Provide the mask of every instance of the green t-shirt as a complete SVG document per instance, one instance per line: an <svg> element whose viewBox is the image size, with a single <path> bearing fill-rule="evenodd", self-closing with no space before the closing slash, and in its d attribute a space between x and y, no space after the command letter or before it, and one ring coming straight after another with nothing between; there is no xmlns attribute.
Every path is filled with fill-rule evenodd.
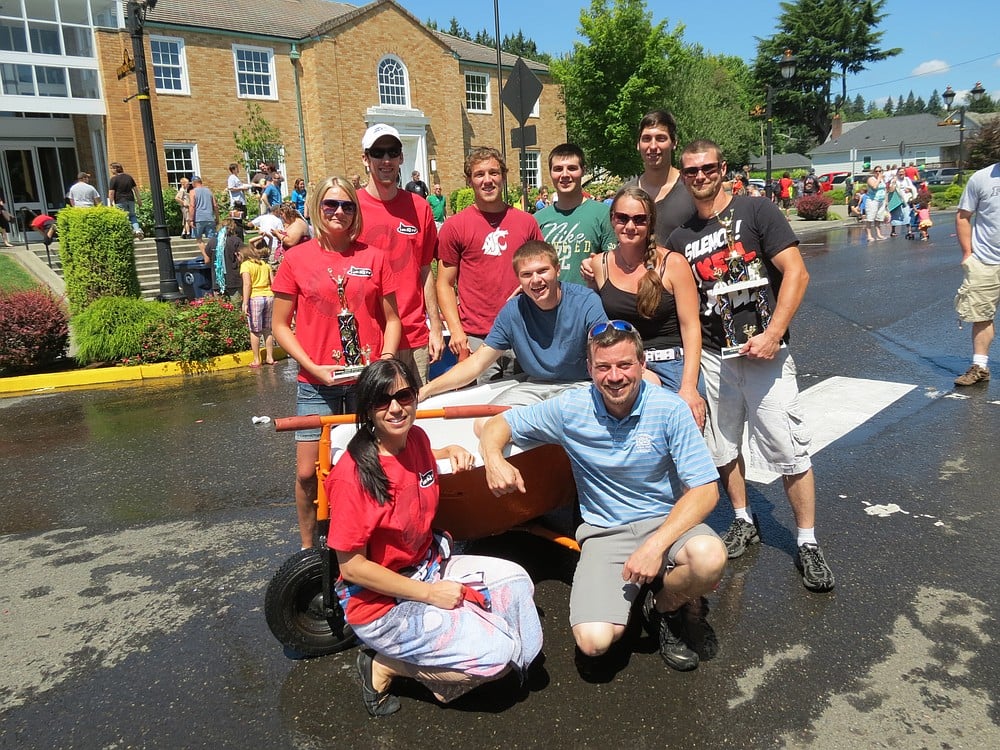
<svg viewBox="0 0 1000 750"><path fill-rule="evenodd" d="M556 249L561 264L560 281L584 284L580 271L580 263L592 254L612 249L618 244L610 223L609 206L600 201L586 199L572 211L560 211L557 204L548 205L534 215L544 239Z"/></svg>
<svg viewBox="0 0 1000 750"><path fill-rule="evenodd" d="M444 196L440 196L440 197L433 193L432 193L425 198L429 203L432 209L434 221L438 222L442 222L445 220L446 208L446 200Z"/></svg>

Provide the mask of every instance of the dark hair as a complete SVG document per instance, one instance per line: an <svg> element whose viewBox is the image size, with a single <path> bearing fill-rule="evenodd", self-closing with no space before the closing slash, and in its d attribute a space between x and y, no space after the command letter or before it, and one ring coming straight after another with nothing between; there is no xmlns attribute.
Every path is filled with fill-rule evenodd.
<svg viewBox="0 0 1000 750"><path fill-rule="evenodd" d="M588 339L588 362L593 363L595 353L597 349L610 348L623 341L631 341L634 347L637 359L641 363L645 362L643 343L641 336L634 328L630 331L623 331L609 325L602 333Z"/></svg>
<svg viewBox="0 0 1000 750"><path fill-rule="evenodd" d="M707 153L714 150L720 163L724 162L725 158L719 145L715 142L709 139L697 139L687 144L682 151L681 157L689 154L700 153Z"/></svg>
<svg viewBox="0 0 1000 750"><path fill-rule="evenodd" d="M643 130L650 128L657 127L666 129L673 144L676 148L677 140L677 124L675 119L671 113L663 110L654 110L647 113L640 122L637 132L637 138L641 137Z"/></svg>
<svg viewBox="0 0 1000 750"><path fill-rule="evenodd" d="M540 257L547 259L558 273L561 268L561 264L557 252L553 246L546 242L538 240L529 240L520 247L514 254L512 258L512 264L516 274L519 270L520 265L524 260Z"/></svg>
<svg viewBox="0 0 1000 750"><path fill-rule="evenodd" d="M554 158L578 157L581 168L585 168L585 156L583 150L575 144L571 143L564 143L557 146L551 150L548 156L548 166L551 169Z"/></svg>
<svg viewBox="0 0 1000 750"><path fill-rule="evenodd" d="M379 505L383 505L390 499L388 479L380 461L372 414L374 404L393 390L397 377L402 377L410 388L418 391L419 385L410 369L400 361L393 359L377 360L366 367L360 374L356 388L356 399L357 403L356 418L357 431L348 444L347 451L356 463L358 479L364 489Z"/></svg>
<svg viewBox="0 0 1000 750"><path fill-rule="evenodd" d="M627 186L620 189L613 198L610 210L613 214L616 205L620 199L627 197L641 202L648 216L647 231L647 245L643 261L646 271L639 283L636 294L637 310L640 316L647 319L652 318L660 304L663 292L662 281L656 270L657 257L655 232L656 214L655 202L643 189L633 186Z"/></svg>

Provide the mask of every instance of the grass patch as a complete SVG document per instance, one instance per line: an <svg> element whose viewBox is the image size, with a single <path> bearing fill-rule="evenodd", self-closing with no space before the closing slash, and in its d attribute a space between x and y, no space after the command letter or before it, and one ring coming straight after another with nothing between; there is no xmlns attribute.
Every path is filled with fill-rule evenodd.
<svg viewBox="0 0 1000 750"><path fill-rule="evenodd" d="M9 293L28 290L42 285L37 280L8 255L0 254L0 293Z"/></svg>

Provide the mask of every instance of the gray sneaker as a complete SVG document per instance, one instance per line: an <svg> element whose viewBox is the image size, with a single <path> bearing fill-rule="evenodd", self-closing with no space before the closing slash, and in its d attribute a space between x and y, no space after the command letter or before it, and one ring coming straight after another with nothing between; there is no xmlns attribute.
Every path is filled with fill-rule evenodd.
<svg viewBox="0 0 1000 750"><path fill-rule="evenodd" d="M751 544L760 543L760 539L756 517L752 515L753 523L749 523L741 518L735 518L722 538L727 550L729 559L734 559L743 555Z"/></svg>
<svg viewBox="0 0 1000 750"><path fill-rule="evenodd" d="M818 544L804 544L799 546L796 561L796 566L801 572L804 586L811 591L818 592L826 592L832 590L835 584L834 576Z"/></svg>
<svg viewBox="0 0 1000 750"><path fill-rule="evenodd" d="M989 370L977 364L973 364L967 372L955 379L954 384L960 386L969 386L981 382L989 381L990 377Z"/></svg>

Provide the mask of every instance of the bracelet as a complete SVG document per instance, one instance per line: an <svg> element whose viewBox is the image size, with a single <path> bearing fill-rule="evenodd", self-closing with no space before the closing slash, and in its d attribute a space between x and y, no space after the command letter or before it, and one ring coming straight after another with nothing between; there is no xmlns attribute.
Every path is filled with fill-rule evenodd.
<svg viewBox="0 0 1000 750"><path fill-rule="evenodd" d="M391 352L382 352L380 356L380 359L387 359L385 358L393 359L395 358L395 354Z"/></svg>

